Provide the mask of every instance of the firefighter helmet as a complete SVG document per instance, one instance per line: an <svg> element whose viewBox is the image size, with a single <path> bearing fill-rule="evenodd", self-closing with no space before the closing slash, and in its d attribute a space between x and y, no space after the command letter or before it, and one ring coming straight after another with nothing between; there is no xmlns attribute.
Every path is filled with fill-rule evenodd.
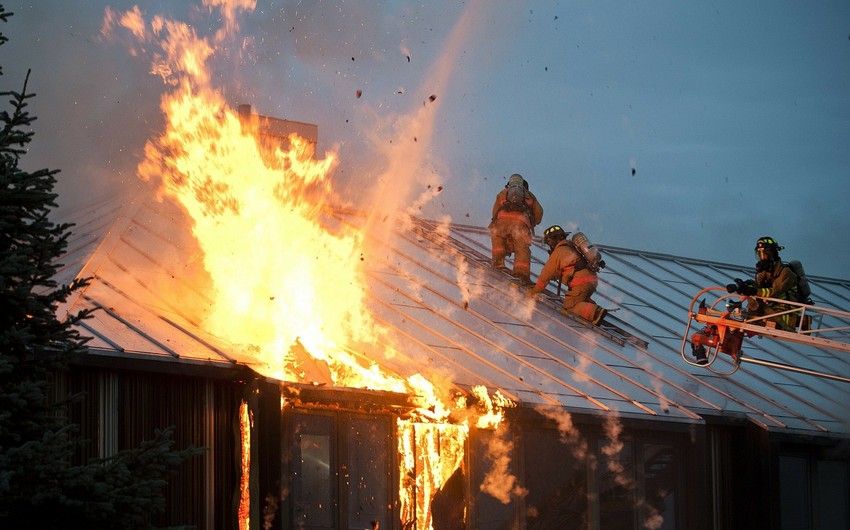
<svg viewBox="0 0 850 530"><path fill-rule="evenodd" d="M767 263L771 260L779 260L779 251L786 247L780 246L773 237L763 236L765 237L760 237L756 243L755 253L760 263L763 262Z"/></svg>
<svg viewBox="0 0 850 530"><path fill-rule="evenodd" d="M766 236L758 239L754 250L756 255L760 260L767 259L779 259L779 251L785 248L780 246L773 238Z"/></svg>
<svg viewBox="0 0 850 530"><path fill-rule="evenodd" d="M569 233L558 225L552 225L545 230L543 236L543 243L552 249L562 240L566 239Z"/></svg>

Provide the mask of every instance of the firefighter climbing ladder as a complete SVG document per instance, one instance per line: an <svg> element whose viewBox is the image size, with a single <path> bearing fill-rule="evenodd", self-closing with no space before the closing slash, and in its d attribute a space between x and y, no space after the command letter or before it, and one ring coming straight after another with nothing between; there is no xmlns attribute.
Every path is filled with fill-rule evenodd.
<svg viewBox="0 0 850 530"><path fill-rule="evenodd" d="M770 298L754 297L761 302L782 304L788 309L763 316L748 318L746 311L747 296L727 292L724 287L708 287L699 292L691 301L680 353L684 361L691 365L703 367L719 375L732 375L745 362L846 382L850 382L850 377L827 373L778 362L754 358L743 355L741 348L744 337L764 337L846 353L850 353L850 313L830 308ZM772 319L782 315L791 315L797 324L793 330L777 329ZM731 368L725 370L715 366L720 353L728 355ZM690 334L693 325L701 323L704 327ZM706 298L716 298L712 303L706 305ZM691 346L690 353L686 352L689 341Z"/></svg>

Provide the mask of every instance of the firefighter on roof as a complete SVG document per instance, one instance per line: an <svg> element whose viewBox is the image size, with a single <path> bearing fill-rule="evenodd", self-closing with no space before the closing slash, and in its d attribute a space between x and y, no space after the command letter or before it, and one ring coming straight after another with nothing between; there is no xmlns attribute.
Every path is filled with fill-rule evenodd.
<svg viewBox="0 0 850 530"><path fill-rule="evenodd" d="M530 247L534 228L542 221L543 209L536 197L528 189L528 184L520 174L512 174L504 189L497 194L492 210L492 218L489 226L492 245L492 263L494 268L505 269L505 257L515 252L512 274L519 279L522 286L531 285L530 276L530 262L531 256Z"/></svg>
<svg viewBox="0 0 850 530"><path fill-rule="evenodd" d="M556 224L544 230L543 242L549 247L550 257L538 276L536 284L527 294L533 296L543 291L550 280L559 279L568 289L563 301L563 309L567 312L599 325L607 314L607 310L597 305L591 298L598 286L597 271L605 266L603 262L582 233L577 233L572 240L567 239L568 233Z"/></svg>
<svg viewBox="0 0 850 530"><path fill-rule="evenodd" d="M755 280L746 282L736 279L736 283L727 286L727 290L747 296L755 296L786 300L797 301L797 287L798 277L790 267L784 264L780 258L779 251L783 249L773 238L765 236L758 239L754 250L757 258ZM780 303L761 301L750 297L747 308L750 317L764 316L788 310L789 306ZM776 323L777 329L792 330L796 325L796 316L792 313L767 319Z"/></svg>

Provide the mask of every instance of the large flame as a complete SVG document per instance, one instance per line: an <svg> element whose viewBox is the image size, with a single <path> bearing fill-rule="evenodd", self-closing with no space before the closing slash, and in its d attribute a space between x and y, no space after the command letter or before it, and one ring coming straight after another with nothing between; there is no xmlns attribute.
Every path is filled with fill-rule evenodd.
<svg viewBox="0 0 850 530"><path fill-rule="evenodd" d="M189 26L156 17L148 28L137 8L122 15L107 12L107 18L145 39L161 34L165 56L159 56L152 69L176 88L162 97L161 108L167 120L164 133L147 143L138 174L146 179L161 182L162 193L180 204L191 218L192 232L201 248L204 267L212 281L211 303L202 316L205 329L252 352L262 365L256 369L281 379L301 381L329 377L332 384L408 392L410 387L396 377L388 377L350 354L347 346L361 342L376 343L384 333L365 310L362 235L344 227L331 229L323 224L324 207L337 201L328 178L337 160L332 152L317 160L313 145L294 134L286 146L268 147L250 120L241 119L211 85L205 63L224 34L218 32L210 40L197 37ZM239 8L254 7L245 1L222 8L232 30L232 17Z"/></svg>
<svg viewBox="0 0 850 530"><path fill-rule="evenodd" d="M313 159L313 145L293 134L288 151L278 148L267 157L252 128L231 111L216 92L183 83L178 91L167 95L161 104L168 121L165 134L147 144L140 174L147 179L161 179L163 192L180 203L192 219L192 231L202 250L204 266L213 283L212 302L204 319L205 328L236 344L249 345L267 366L262 371L277 378L299 381L304 379L304 352L329 365L332 382L341 385L404 391L401 381L381 377L346 352L344 345L360 342L376 342L383 332L364 309L366 296L360 235L344 228L332 231L321 223L323 208L334 197L327 177L336 160L332 152L320 160Z"/></svg>
<svg viewBox="0 0 850 530"><path fill-rule="evenodd" d="M466 412L479 428L495 428L502 420L502 409L513 404L497 393L492 399L483 387L475 389L476 407L467 407L465 403L443 404L441 391L419 373L405 379L382 371L379 365L353 353L357 344L371 344L391 356L392 341L366 308L367 286L364 263L366 232L332 220L329 209L338 202L329 177L336 164L336 153L328 152L318 159L311 142L292 134L286 145L270 146L260 140L256 122L233 111L212 83L206 62L236 28L236 14L254 7L253 1L204 0L208 8L222 11L223 29L204 39L184 24L155 16L148 25L138 7L121 15L107 9L104 30L122 26L141 42L159 44L163 52L156 57L151 71L161 76L172 89L162 96L161 108L166 120L164 132L148 142L138 173L145 179L158 183L162 196L181 205L191 221L191 230L202 252L203 265L211 281L210 303L197 318L207 331L250 352L257 361L255 368L266 375L288 381L313 382L326 380L333 385L395 391L417 396L422 407L412 423L399 422L400 494L402 519L424 529L430 525L429 498L462 464L468 432L468 419L451 426L445 423L452 410Z"/></svg>

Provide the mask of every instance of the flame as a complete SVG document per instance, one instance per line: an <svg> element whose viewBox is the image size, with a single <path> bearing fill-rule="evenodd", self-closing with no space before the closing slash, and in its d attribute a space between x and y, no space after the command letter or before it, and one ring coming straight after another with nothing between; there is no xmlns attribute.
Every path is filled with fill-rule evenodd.
<svg viewBox="0 0 850 530"><path fill-rule="evenodd" d="M366 285L363 267L363 235L343 227L334 231L323 225L322 215L336 199L328 178L337 161L334 152L315 160L313 145L296 135L290 136L288 150L277 147L268 152L259 141L256 128L243 122L216 91L206 85L210 76L201 72L197 59L206 56L211 46L201 40L198 54L178 50L193 42L187 31L176 31L178 24L168 23L181 46L170 45L170 54L180 59L162 72L182 65L186 70L175 91L163 96L161 108L168 121L164 133L147 143L139 172L142 178L161 182L161 194L178 202L192 219L192 232L201 248L204 267L213 283L212 301L203 320L205 329L231 342L245 345L266 365L260 371L280 379L302 381L307 375L305 354L328 365L332 384L398 391L409 390L402 380L378 373L373 366L365 366L346 350L346 345L360 342L377 343L385 333L365 309Z"/></svg>
<svg viewBox="0 0 850 530"><path fill-rule="evenodd" d="M247 530L250 526L250 486L249 482L251 461L251 431L253 427L253 416L246 402L242 401L239 408L240 422L241 456L240 462L242 473L240 479L240 495L238 513L239 526L240 530Z"/></svg>
<svg viewBox="0 0 850 530"><path fill-rule="evenodd" d="M361 229L332 221L332 206L340 203L329 178L338 162L334 151L317 157L313 143L291 134L286 146L261 141L256 121L234 112L214 85L206 63L237 29L237 14L254 8L254 1L205 0L205 7L222 11L223 29L203 39L190 26L156 16L148 23L137 6L123 15L107 9L103 29L124 28L143 44L159 44L162 52L155 55L151 71L161 76L171 90L163 94L160 106L166 121L163 132L147 142L138 171L141 178L159 184L160 197L178 203L186 213L211 285L208 305L196 316L204 329L254 355L257 371L277 379L399 392L415 396L420 407L410 423L399 420L400 501L402 521L416 521L416 528L430 528L429 502L433 495L463 463L470 417L478 428L497 428L512 402L497 392L491 397L483 386L474 388L475 407L441 401L442 391L420 373L406 379L383 372L378 364L355 352L358 345L368 344L389 357L395 354L387 331L374 320L366 305L368 290L364 260L369 222ZM243 409L243 458L250 457L249 417ZM248 491L243 488L240 505L247 525ZM450 414L460 411L463 418L454 425L447 424ZM246 482L251 462L243 461L243 478Z"/></svg>
<svg viewBox="0 0 850 530"><path fill-rule="evenodd" d="M515 406L514 402L502 395L500 391L496 390L492 396L490 395L485 387L478 385L471 389L471 393L479 400L479 404L480 414L477 421L477 428L488 428L495 429L501 424L504 417L505 408L510 408Z"/></svg>
<svg viewBox="0 0 850 530"><path fill-rule="evenodd" d="M398 447L400 463L400 514L403 527L421 528L426 529L431 528L431 516L429 503L438 489L445 484L454 471L462 465L465 445L470 431L466 425L428 424L409 422L398 422Z"/></svg>
<svg viewBox="0 0 850 530"><path fill-rule="evenodd" d="M303 200L310 195L328 196L327 173L334 163L333 154L318 162L312 159L309 143L293 135L291 148L288 152L276 151L272 166L267 166L255 138L243 129L237 116L228 110L216 93L192 91L187 85L181 93L169 97L162 105L169 120L165 135L146 146L146 158L138 170L145 179L162 178L164 193L180 202L193 220L192 232L203 250L203 261L214 288L205 327L233 343L252 344L267 364L266 374L289 380L301 380L293 350L299 344L317 358L329 363L337 356L344 357L339 363L355 368L352 359L341 352L339 345L366 338L377 328L363 310L365 294L362 272L357 265L361 250L357 234L331 233L317 221L323 203ZM341 384L352 383L339 369L335 382Z"/></svg>

